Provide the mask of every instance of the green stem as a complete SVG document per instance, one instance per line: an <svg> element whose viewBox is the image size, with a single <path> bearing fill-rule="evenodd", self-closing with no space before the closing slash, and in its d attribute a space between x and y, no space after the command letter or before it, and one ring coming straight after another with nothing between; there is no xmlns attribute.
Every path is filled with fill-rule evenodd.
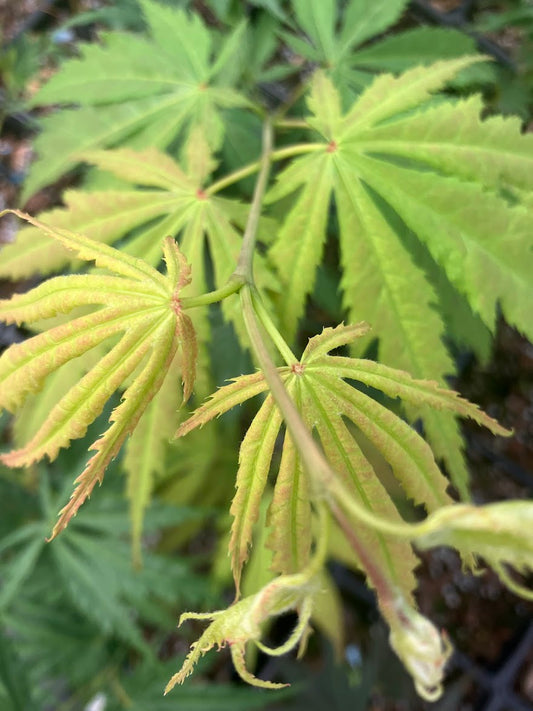
<svg viewBox="0 0 533 711"><path fill-rule="evenodd" d="M261 169L262 161L260 160L249 164L235 171L215 182L205 190L206 195L210 196L235 183L255 173ZM305 143L286 147L276 151L272 151L269 158L272 163L290 157L319 150L324 150L327 146L322 143Z"/></svg>
<svg viewBox="0 0 533 711"><path fill-rule="evenodd" d="M421 524L412 524L405 522L394 522L388 519L383 518L373 513L359 504L338 478L335 474L330 480L328 484L329 493L337 503L338 506L358 520L375 530L387 535L411 540L417 537L422 532L420 529Z"/></svg>
<svg viewBox="0 0 533 711"><path fill-rule="evenodd" d="M314 554L308 566L309 576L310 578L320 572L326 562L328 552L329 532L329 520L328 511L323 501L316 502L316 510L318 518L318 533L316 539L316 545Z"/></svg>
<svg viewBox="0 0 533 711"><path fill-rule="evenodd" d="M263 145L260 163L261 167L257 179L240 252L236 268L233 277L244 279L249 284L253 284L253 258L255 247L257 229L261 212L263 198L268 182L272 151L272 126L269 120L265 120L263 127Z"/></svg>
<svg viewBox="0 0 533 711"><path fill-rule="evenodd" d="M298 128L312 130L306 120L300 119L280 119L274 121L274 126L278 128Z"/></svg>
<svg viewBox="0 0 533 711"><path fill-rule="evenodd" d="M254 306L251 287L247 284L241 289L240 294L243 315L253 352L268 384L270 392L281 412L287 427L298 449L304 465L314 481L318 480L325 483L334 475L318 446L308 431L285 387L271 358L264 340Z"/></svg>
<svg viewBox="0 0 533 711"><path fill-rule="evenodd" d="M255 162L248 164L213 183L208 187L204 191L206 195L210 196L235 183L253 174L259 170L260 166L260 161L255 161Z"/></svg>
<svg viewBox="0 0 533 711"><path fill-rule="evenodd" d="M309 153L327 149L327 144L319 142L315 142L311 143L303 143L285 147L272 152L271 159L273 162L287 158L307 153Z"/></svg>
<svg viewBox="0 0 533 711"><path fill-rule="evenodd" d="M239 291L244 283L244 279L232 276L224 286L213 291L194 297L183 297L181 300L182 309L188 309L212 304L221 301L225 298Z"/></svg>
<svg viewBox="0 0 533 711"><path fill-rule="evenodd" d="M286 364L290 366L298 362L298 360L276 327L263 303L260 295L256 288L252 288L252 300L255 311L264 329L271 339L282 356Z"/></svg>
<svg viewBox="0 0 533 711"><path fill-rule="evenodd" d="M353 549L364 570L376 591L380 605L386 611L393 602L395 589L394 582L388 578L384 570L374 563L374 558L371 550L368 549L363 542L357 535L352 524L346 518L337 501L330 501L329 506L339 526L343 532L347 540Z"/></svg>
<svg viewBox="0 0 533 711"><path fill-rule="evenodd" d="M113 692L123 708L131 708L134 703L121 684L117 676L113 676L110 681L110 685Z"/></svg>

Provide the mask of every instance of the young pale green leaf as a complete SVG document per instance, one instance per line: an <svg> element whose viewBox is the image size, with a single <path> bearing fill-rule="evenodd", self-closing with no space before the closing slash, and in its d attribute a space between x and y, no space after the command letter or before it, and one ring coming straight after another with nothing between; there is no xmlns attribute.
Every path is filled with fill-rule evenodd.
<svg viewBox="0 0 533 711"><path fill-rule="evenodd" d="M248 549L252 539L253 527L258 515L261 500L270 468L276 439L281 425L281 416L270 395L265 401L254 419L241 445L237 478L237 491L230 510L234 516L230 546L232 557L232 568L238 591L242 567L248 556ZM273 569L285 573L301 570L309 556L311 529L306 525L310 520L310 501L305 478L290 436L286 433L279 472L269 513L269 520L272 530L268 545L274 550ZM180 425L176 436L182 436L248 399L269 389L261 371L252 375L242 376L217 391L211 398ZM296 397L297 381L292 386L293 375L287 367L279 370L290 392ZM287 507L287 497L291 502L291 506Z"/></svg>
<svg viewBox="0 0 533 711"><path fill-rule="evenodd" d="M321 260L325 240L331 189L331 169L325 154L322 161L312 160L309 166L312 172L306 171L302 177L306 182L294 207L279 231L276 243L269 253L287 287L284 298L285 307L282 313L283 324L288 332L292 334L296 331L298 319L304 309L306 295L311 291L315 278L315 269ZM301 235L299 240L293 239L294 234Z"/></svg>
<svg viewBox="0 0 533 711"><path fill-rule="evenodd" d="M89 192L69 190L62 195L66 208L57 208L45 213L41 216L47 223L59 228L74 230L102 243L111 244L136 227L160 216L175 212L179 199L179 194L151 190L143 191L125 190L121 191ZM46 233L35 227L27 227L19 230L15 242L3 246L1 254L0 277L17 280L37 273L47 275L65 268L72 262L72 255L61 243L51 240ZM160 240L158 241L156 262L160 259ZM169 234L173 230L167 229L165 234Z"/></svg>
<svg viewBox="0 0 533 711"><path fill-rule="evenodd" d="M60 368L47 376L38 394L28 396L22 405L17 410L13 426L14 443L16 447L21 447L33 437L45 421L54 406L83 376L105 353L105 345L90 351L86 354L68 362Z"/></svg>
<svg viewBox="0 0 533 711"><path fill-rule="evenodd" d="M87 192L81 191L68 191L65 195L66 209L56 209L42 215L45 220L56 227L77 231L100 242L110 244L127 235L135 228L157 221L149 230L150 234L143 233L134 240L135 248L126 243L123 249L157 266L161 256L160 247L163 237L170 233L177 234L190 217L191 208L197 202L202 185L189 177L175 161L152 147L140 152L124 149L113 151L94 151L81 154L84 159L133 186L125 189ZM3 250L1 275L17 277L37 273L49 273L63 268L69 261L64 249L54 249L45 233L33 228L26 228L19 233L15 242ZM196 139L194 146L197 151L203 148ZM148 188L141 191L133 189L134 185Z"/></svg>
<svg viewBox="0 0 533 711"><path fill-rule="evenodd" d="M307 177L320 165L331 181L321 185L323 192L333 192L339 222L343 299L347 312L371 323L380 343L380 359L421 379L436 378L443 385L445 376L453 373L454 365L443 344L444 323L435 306L439 298L408 245L418 238L426 245L434 261L445 269L448 284L468 299L471 310L492 328L498 302L509 321L528 334L532 327L525 305L531 301L532 252L526 247L530 208L528 204L511 206L501 191L512 189L518 201L523 200L533 157L530 139L520 135L516 121L496 118L480 122L478 101L433 104L432 96L460 70L477 62L479 58L466 57L404 72L400 77L380 76L358 99L344 117L338 115L336 90L320 72L313 80L309 105L313 113L308 124L322 135L325 142L303 158L296 159L280 177L270 196L274 201L296 190L308 191ZM281 308L294 325L302 314L312 281L301 283L301 273L314 274L317 262L314 253L303 251L306 239L298 229L299 197L288 216L283 238L271 248L274 260L288 242L293 253L308 256L304 266L291 271L277 259L290 301L282 298ZM410 419L423 418L426 432L439 458L443 459L458 489L466 496L466 472L459 431L452 416L444 412L431 412L408 404ZM327 219L317 211L315 225ZM443 134L433 128L433 119L438 122ZM488 193L485 186L499 192ZM372 144L373 135L381 138Z"/></svg>
<svg viewBox="0 0 533 711"><path fill-rule="evenodd" d="M441 313L446 329L449 338L461 348L473 352L481 363L487 363L491 356L492 335L489 329L483 322L479 315L474 312L465 296L457 291L450 282L445 273L433 259L424 245L420 242L409 240L409 249L418 264L424 271L438 298L436 308Z"/></svg>
<svg viewBox="0 0 533 711"><path fill-rule="evenodd" d="M341 229L344 299L345 306L352 311L357 303L357 311L369 321L380 338L379 353L382 360L412 373L419 378L438 377L443 384L445 375L453 372L454 366L442 342L444 327L441 316L433 307L436 297L432 287L424 275L413 262L409 253L364 188L352 182L352 176L343 166L339 166L339 181L336 193ZM463 463L456 423L450 415L409 408L408 412L413 421L423 415L427 434L433 445L444 440L443 446L435 453L445 461L455 484L464 495L467 478L466 467ZM366 265L363 269L354 269L353 254L357 259L357 263Z"/></svg>
<svg viewBox="0 0 533 711"><path fill-rule="evenodd" d="M346 141L365 128L376 125L420 106L429 100L434 92L438 92L461 70L485 59L481 56L468 56L450 60L436 62L428 67L415 67L404 72L398 78L386 73L380 76L366 89L348 112L345 119L345 127L340 137Z"/></svg>
<svg viewBox="0 0 533 711"><path fill-rule="evenodd" d="M162 275L141 259L137 259L104 244L100 244L89 238L61 227L52 226L48 223L38 220L27 214L17 210L6 210L0 213L0 217L7 213L11 212L39 229L49 237L55 240L68 249L76 253L76 256L85 261L94 261L95 266L111 271L120 276L149 283L151 288L158 294L162 296L167 296L172 293L169 289L169 285Z"/></svg>
<svg viewBox="0 0 533 711"><path fill-rule="evenodd" d="M432 512L451 502L446 490L449 482L442 475L426 442L401 419L371 398L342 380L357 380L392 397L401 397L405 402L471 417L497 434L509 434L493 420L449 390L442 389L436 382L414 380L407 373L368 361L327 355L329 350L345 345L368 332L366 323L327 329L310 341L299 364L277 369L310 430L315 430L329 460L354 497L373 514L386 518L400 520L400 516L369 459L360 449L348 422L357 427L374 445L391 467L410 497ZM237 583L245 560L266 481L281 420L269 395L260 409L241 446L239 471L237 479L238 491L231 508L235 518L231 543L234 573ZM284 573L302 565L309 553L309 542L302 530L309 518L310 494L291 437L285 434L280 465L269 514L272 531L268 545L274 549L274 567ZM394 585L408 599L415 586L413 571L417 562L409 543L391 540L367 529L362 535ZM221 389L185 421L177 431L181 436L267 388L262 372L239 378Z"/></svg>
<svg viewBox="0 0 533 711"><path fill-rule="evenodd" d="M409 496L417 503L423 503L430 512L452 501L446 493L448 483L437 467L429 445L406 423L381 405L347 384L338 377L321 372L305 378L316 388L316 400L329 400L327 408L333 411L337 410L357 426L382 454L392 467L396 476Z"/></svg>
<svg viewBox="0 0 533 711"><path fill-rule="evenodd" d="M267 514L271 501L270 491L268 485L261 501L258 519L254 530L253 543L250 549L250 554L241 579L241 594L246 597L257 592L275 577L271 569L272 559L272 551L268 548L267 543L270 532L267 521ZM224 540L220 541L218 566L220 570L221 580L230 581L230 576L224 573L228 570L228 559L227 550L230 536L226 536Z"/></svg>
<svg viewBox="0 0 533 711"><path fill-rule="evenodd" d="M363 178L384 196L405 222L427 246L436 262L444 268L451 283L466 296L474 311L478 313L489 328L494 329L498 301L508 321L533 339L533 326L527 306L533 297L533 251L527 248L531 219L530 212L522 206L511 207L501 198L484 190L482 186L461 183L454 179L383 163L370 158L363 158L359 166Z"/></svg>
<svg viewBox="0 0 533 711"><path fill-rule="evenodd" d="M271 569L276 573L287 574L302 570L310 560L312 523L311 518L311 499L307 477L302 465L299 454L289 433L285 431L283 448L272 500L269 509L269 519L270 533L267 544L273 554ZM302 410L300 383L296 378L291 385L290 392L298 409Z"/></svg>
<svg viewBox="0 0 533 711"><path fill-rule="evenodd" d="M90 460L85 469L76 481L77 485L67 505L61 510L58 521L54 527L52 534L52 539L63 530L85 500L91 493L96 483L101 483L105 470L111 461L116 457L126 438L134 429L150 401L160 388L177 349L178 343L175 334L175 324L172 323L173 317L169 314L157 329L148 329L148 334L153 346L152 353L143 369L124 393L121 404L114 410L110 418L111 425L104 435L89 447L97 452Z"/></svg>
<svg viewBox="0 0 533 711"><path fill-rule="evenodd" d="M268 396L250 425L240 447L239 456L239 467L236 479L236 493L229 512L234 517L229 548L237 596L240 594L240 581L242 568L248 557L248 550L252 540L253 527L258 518L261 499L266 485L275 444L282 421L281 415L271 396Z"/></svg>
<svg viewBox="0 0 533 711"><path fill-rule="evenodd" d="M193 388L196 345L192 324L181 308L180 293L190 280L188 266L173 240L168 237L163 247L167 266L166 277L141 261L111 248L65 230L56 230L21 213L16 213L68 247L77 251L79 256L113 272L114 276L91 275L54 278L30 292L0 303L0 314L6 321L29 322L67 313L79 306L102 306L99 310L59 324L7 349L0 359L0 405L11 410L18 408L29 394L40 391L47 377L63 365L90 352L113 336L123 335L113 342L107 352L80 377L51 409L46 419L25 445L0 457L8 466L25 466L45 456L54 459L61 448L68 446L71 440L83 436L89 426L101 412L111 395L127 383L122 402L111 415L109 429L91 446L96 452L79 478L77 488L54 529L53 537L64 528L97 483L101 481L105 470L137 423L149 403L160 388L178 347L182 349L184 391L187 397Z"/></svg>
<svg viewBox="0 0 533 711"><path fill-rule="evenodd" d="M220 116L220 109L235 106L246 106L249 102L230 86L225 85L226 67L236 62L244 27L240 25L226 41L227 48L216 60L211 33L197 15L164 6L150 0L143 0L142 7L148 25L149 39L117 32L106 33L103 45L92 44L81 47L81 58L66 62L33 99L33 105L56 104L76 104L80 107L64 109L43 121L43 132L37 140L38 157L25 188L26 197L44 185L54 180L78 162L80 151L116 145L121 143L143 148L149 145L165 148L192 125L200 126L211 146L218 147L223 139L224 129Z"/></svg>
<svg viewBox="0 0 533 711"><path fill-rule="evenodd" d="M83 317L74 319L35 336L27 341L14 345L5 352L0 359L0 401L3 408L13 411L19 407L30 393L36 393L41 389L46 377L62 365L82 355L121 331L136 328L139 332L139 324L149 324L157 312L157 308L146 308L137 314L135 303L132 309L106 308Z"/></svg>
<svg viewBox="0 0 533 711"><path fill-rule="evenodd" d="M86 374L52 409L46 421L32 439L23 447L2 456L2 460L9 466L26 466L46 456L52 460L56 458L60 449L68 446L71 440L83 437L89 424L101 413L106 402L119 387L130 373L134 372L150 349L149 337L155 337L159 326L166 326L157 319L154 325L154 314L149 314L132 326L126 323L124 336L120 340L93 369ZM22 372L31 378L33 363L31 359ZM55 370L53 351L46 356L52 364L48 367ZM149 338L142 339L145 333ZM75 354L69 353L71 359Z"/></svg>
<svg viewBox="0 0 533 711"><path fill-rule="evenodd" d="M505 583L518 594L533 600L533 591L514 581L503 566L510 565L520 573L527 574L533 572L533 541L530 533L533 522L533 504L528 501L508 501L482 506L457 505L435 513L425 521L415 542L417 546L424 549L441 545L452 546L466 556L473 555L481 556L488 564L492 566Z"/></svg>
<svg viewBox="0 0 533 711"><path fill-rule="evenodd" d="M90 276L75 275L66 277L57 277L38 286L30 292L14 295L8 302L1 301L0 312L8 323L33 323L42 319L48 319L71 311L76 307L89 306L105 303L108 307L119 306L126 300L133 303L133 308L141 308L147 304L157 305L159 297L154 295L153 290L134 280L130 279L94 275Z"/></svg>
<svg viewBox="0 0 533 711"><path fill-rule="evenodd" d="M211 623L191 649L180 670L171 678L166 687L165 695L177 684L182 684L192 672L195 665L203 654L215 646L222 647L228 644L236 671L245 682L263 688L280 688L286 685L258 679L246 670L244 654L247 642L253 642L266 654L277 656L288 652L298 644L307 629L312 610L313 598L317 591L318 578L309 576L308 571L303 571L298 574L281 576L270 582L254 595L249 596L235 603L227 609L208 613L185 613L181 615L180 624L189 619L210 620ZM262 625L271 618L293 609L298 610L299 621L286 643L276 648L268 648L260 642Z"/></svg>
<svg viewBox="0 0 533 711"><path fill-rule="evenodd" d="M533 187L533 136L522 133L520 120L515 117L492 116L482 119L484 107L481 97L476 95L453 103L443 103L409 115L397 118L394 122L376 125L355 136L354 141L360 150L370 153L385 153L392 156L400 156L421 161L438 171L499 189L504 186L528 190ZM462 130L456 130L459 123Z"/></svg>
<svg viewBox="0 0 533 711"><path fill-rule="evenodd" d="M176 198L185 197L191 194L191 179L194 184L201 185L203 181L211 171L206 172L199 180L194 176L186 175L178 164L168 155L152 147L139 151L135 151L126 148L111 150L94 150L78 154L80 159L114 175L120 179L133 185L137 185L160 189L174 193ZM198 140L192 144L197 149ZM187 145L191 145L191 140Z"/></svg>
<svg viewBox="0 0 533 711"><path fill-rule="evenodd" d="M344 382L343 378L356 379L393 397L400 397L409 402L451 411L471 417L496 433L507 434L496 422L450 391L444 389L434 382L413 380L408 374L368 361L326 355L328 351L348 344L352 339L363 336L369 330L365 324L327 329L311 340L300 363L290 368L278 369L288 390L310 429L316 431L328 460L358 503L379 517L393 521L402 519L370 462L361 450L347 424L347 419L360 429L388 461L409 495L435 513L422 524L421 546L430 545L441 511L455 511L446 492L447 482L442 476L426 443L400 419L363 393ZM432 701L440 695L443 670L452 648L431 624L416 612L412 597L416 582L414 575L417 559L408 541L394 540L359 525L356 550L358 566L373 580L371 572L376 564L389 585L397 594L397 599L392 601L377 590L380 605L391 628L391 644L413 676L419 693ZM270 546L274 545L274 567L280 569L301 565L302 543L298 538L305 511L309 505L308 492L301 488L302 472L291 438L286 435L273 499L270 510L270 523L275 528L270 537ZM254 492L245 491L244 498L248 503L261 495L279 425L278 421L270 431L273 404L268 397L245 438L240 456L241 472L245 461L251 469L260 467L260 492L252 479L246 482ZM510 578L497 560L498 571L510 587L526 595L521 586ZM173 681L182 681L199 654L194 648L189 661ZM520 571L526 570L524 560L515 554L513 561ZM245 505L235 506L239 493L234 502L236 515L246 517ZM257 443L256 421L262 429L263 439ZM251 512L249 526L257 517ZM258 461L258 454L263 457L268 461ZM443 534L441 525L435 535ZM250 451L249 437L254 445ZM263 442L269 450L260 447Z"/></svg>
<svg viewBox="0 0 533 711"><path fill-rule="evenodd" d="M223 286L234 271L242 240L240 230L246 220L247 208L238 202L209 195L204 184L215 165L211 151L202 132L196 127L184 147L183 168L169 157L152 148L137 152L125 148L114 151L94 151L81 154L86 159L122 180L147 189L137 190L128 187L122 191L71 192L67 196L68 209L52 211L42 217L59 228L78 231L105 243L112 243L122 238L127 238L121 247L122 252L142 260L142 264L157 266L161 259L161 242L168 234L180 236L180 248L190 262L195 264L194 275L187 289L188 297L203 294L211 288L204 266L208 251L213 263L215 286ZM16 277L41 271L47 273L63 268L68 262L68 256L63 249L50 251L50 238L34 229L21 230L16 242L3 249L4 267L0 267L0 275ZM222 306L225 318L232 322L245 347L246 343L241 313L236 300L226 299ZM257 283L261 288L274 291L279 285L262 257L258 257L256 264ZM197 329L200 341L206 344L211 338L208 317L199 317ZM133 237L130 232L135 228L139 228ZM199 363L206 365L204 357Z"/></svg>
<svg viewBox="0 0 533 711"><path fill-rule="evenodd" d="M253 374L243 376L233 379L230 383L218 389L207 402L194 411L192 415L180 425L176 433L176 437L182 437L192 430L203 425L227 411L253 397L268 390L268 386L264 379L263 373L259 371Z"/></svg>
<svg viewBox="0 0 533 711"><path fill-rule="evenodd" d="M126 444L123 465L127 475L127 495L130 501L131 528L133 560L139 567L141 562L141 536L145 511L150 501L156 479L162 477L165 472L165 456L168 444L174 433L178 423L178 410L182 399L181 376L178 355L169 367L162 385L147 407Z"/></svg>
<svg viewBox="0 0 533 711"><path fill-rule="evenodd" d="M357 324L341 324L334 328L323 328L321 333L309 339L308 343L302 355L302 361L305 361L307 368L317 359L327 355L332 351L336 349L350 344L357 339L363 337L368 334L371 329L367 323L362 322Z"/></svg>
<svg viewBox="0 0 533 711"><path fill-rule="evenodd" d="M335 374L347 379L356 380L381 391L391 397L398 397L415 405L428 405L436 409L454 411L462 417L471 418L497 435L504 436L512 434L495 420L480 410L478 406L460 397L457 392L443 388L435 381L427 381L415 379L408 373L374 361L327 355L328 352L365 334L368 329L365 323L323 329L321 334L311 338L301 360L306 363L306 372L315 372L319 377L322 372Z"/></svg>

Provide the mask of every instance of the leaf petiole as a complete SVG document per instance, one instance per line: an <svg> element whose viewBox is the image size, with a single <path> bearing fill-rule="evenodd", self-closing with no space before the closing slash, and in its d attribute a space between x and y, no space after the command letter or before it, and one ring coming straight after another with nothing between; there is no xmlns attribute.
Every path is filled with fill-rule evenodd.
<svg viewBox="0 0 533 711"><path fill-rule="evenodd" d="M310 130L309 124L303 119L280 119L274 121L274 126L278 128L290 129L293 128L297 129L297 128Z"/></svg>
<svg viewBox="0 0 533 711"><path fill-rule="evenodd" d="M256 289L252 289L251 292L252 303L257 316L260 320L261 324L282 356L286 364L290 366L298 362L298 360L276 327L270 315L264 305L260 295Z"/></svg>
<svg viewBox="0 0 533 711"><path fill-rule="evenodd" d="M257 172L261 169L262 161L260 160L249 164L235 171L215 182L204 191L207 196L211 196L219 192L229 186ZM297 144L283 148L270 152L269 157L270 162L274 162L298 155L326 149L328 144L315 142L317 143L307 143Z"/></svg>
<svg viewBox="0 0 533 711"><path fill-rule="evenodd" d="M261 210L263 198L267 187L272 155L273 132L270 120L265 120L263 127L263 146L261 158L259 163L260 169L257 179L252 200L236 268L234 272L235 277L244 279L250 285L254 283L253 274L253 259L256 241L256 236Z"/></svg>
<svg viewBox="0 0 533 711"><path fill-rule="evenodd" d="M232 276L224 286L220 288L198 296L188 297L183 297L181 300L181 305L184 310L188 309L208 305L219 302L231 295L238 292L245 282L243 278L236 276Z"/></svg>

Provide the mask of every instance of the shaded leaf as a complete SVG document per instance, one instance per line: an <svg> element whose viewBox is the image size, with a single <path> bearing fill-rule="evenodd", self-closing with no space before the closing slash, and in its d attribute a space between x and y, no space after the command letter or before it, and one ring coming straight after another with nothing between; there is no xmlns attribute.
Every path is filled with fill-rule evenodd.
<svg viewBox="0 0 533 711"><path fill-rule="evenodd" d="M33 167L25 188L26 197L44 185L51 182L79 162L80 151L126 143L142 148L151 145L164 148L192 124L199 125L213 147L219 147L223 137L223 125L218 112L224 107L247 105L247 100L225 83L226 67L235 60L244 28L241 24L226 41L227 50L215 58L212 36L198 15L171 8L149 0L143 0L142 7L148 26L149 38L117 32L106 33L103 46L94 44L81 46L81 59L69 60L33 98L33 105L56 104L79 104L79 108L65 109L43 120L43 132L37 140L38 159Z"/></svg>
<svg viewBox="0 0 533 711"><path fill-rule="evenodd" d="M321 66L334 81L344 99L352 99L370 83L375 73L382 71L397 72L418 65L475 53L477 48L473 39L458 30L422 27L403 32L399 31L369 44L364 44L384 32L400 19L408 3L404 0L350 0L339 14L339 4L318 0L301 0L293 5L299 27L306 33L307 41L299 35L283 32L283 38L293 51L312 62ZM467 83L486 81L493 77L487 70L468 70L463 74L463 81Z"/></svg>

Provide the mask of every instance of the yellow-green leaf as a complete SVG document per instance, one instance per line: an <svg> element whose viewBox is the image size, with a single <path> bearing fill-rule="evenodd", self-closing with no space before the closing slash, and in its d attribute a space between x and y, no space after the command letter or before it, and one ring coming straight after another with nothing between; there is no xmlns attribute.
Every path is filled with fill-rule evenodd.
<svg viewBox="0 0 533 711"><path fill-rule="evenodd" d="M101 481L105 470L137 423L151 400L160 388L177 350L181 346L185 366L182 375L188 395L192 390L195 368L196 341L190 318L183 313L179 293L190 281L188 266L171 237L165 240L163 248L167 264L167 276L163 275L141 260L63 229L58 230L21 213L16 213L80 256L112 272L113 276L94 275L53 278L30 292L0 303L0 314L6 320L29 323L44 319L44 330L26 341L8 348L0 359L0 406L13 410L18 408L29 394L40 392L48 376L66 364L111 340L106 352L84 372L78 372L79 377L54 405L37 431L25 445L2 456L2 461L10 466L27 465L45 456L52 458L73 439L82 437L115 391L126 387L122 402L112 413L109 428L90 448L97 451L77 481L78 485L54 530L53 537L64 528L97 483ZM67 320L63 315L92 305L102 308ZM62 318L47 329L46 320L59 314Z"/></svg>

